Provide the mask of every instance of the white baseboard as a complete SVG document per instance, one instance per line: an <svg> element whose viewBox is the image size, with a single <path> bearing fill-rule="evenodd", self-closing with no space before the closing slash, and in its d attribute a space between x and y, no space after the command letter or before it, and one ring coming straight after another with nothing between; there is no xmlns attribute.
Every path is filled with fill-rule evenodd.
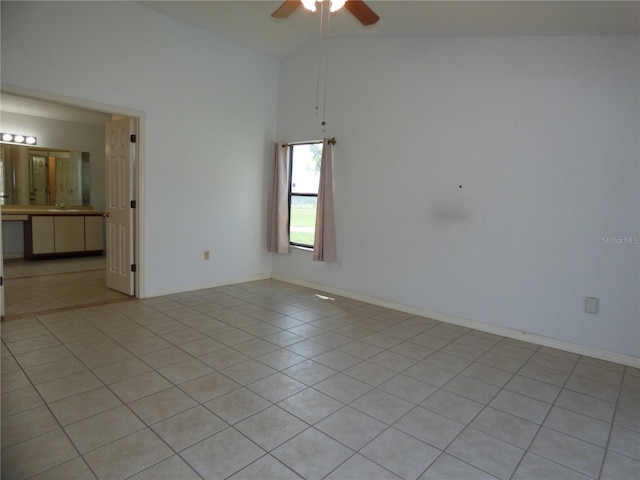
<svg viewBox="0 0 640 480"><path fill-rule="evenodd" d="M219 281L197 284L193 284L163 289L149 291L145 293L144 297L139 298L149 298L187 292L236 284L254 281L270 279L272 274L268 273L251 276L232 278Z"/></svg>
<svg viewBox="0 0 640 480"><path fill-rule="evenodd" d="M587 346L580 345L565 341L531 333L494 325L478 321L427 310L360 294L345 290L277 274L271 274L273 279L301 286L383 307L429 318L446 323L457 325L501 336L582 355L633 367L640 368L640 358Z"/></svg>

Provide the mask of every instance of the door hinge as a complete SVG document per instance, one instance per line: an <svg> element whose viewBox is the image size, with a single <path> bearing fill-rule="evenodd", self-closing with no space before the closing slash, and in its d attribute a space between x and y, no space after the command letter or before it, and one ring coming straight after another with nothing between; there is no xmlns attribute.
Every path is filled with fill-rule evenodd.
<svg viewBox="0 0 640 480"><path fill-rule="evenodd" d="M136 143L137 139L137 138L136 134L131 134L130 137L130 142L132 143Z"/></svg>
<svg viewBox="0 0 640 480"><path fill-rule="evenodd" d="M1 275L0 278L0 287L4 285L4 279Z"/></svg>
<svg viewBox="0 0 640 480"><path fill-rule="evenodd" d="M136 264L132 264L131 267L131 272L135 272L137 271L137 267Z"/></svg>
<svg viewBox="0 0 640 480"><path fill-rule="evenodd" d="M136 200L131 200L130 205L131 208L133 209L137 208L137 205Z"/></svg>

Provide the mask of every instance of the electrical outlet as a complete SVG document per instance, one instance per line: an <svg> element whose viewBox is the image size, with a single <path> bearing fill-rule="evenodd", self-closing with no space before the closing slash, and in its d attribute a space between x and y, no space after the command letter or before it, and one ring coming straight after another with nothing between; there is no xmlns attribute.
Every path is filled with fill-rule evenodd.
<svg viewBox="0 0 640 480"><path fill-rule="evenodd" d="M586 297L585 302L585 313L598 314L599 302L598 298L594 297Z"/></svg>
<svg viewBox="0 0 640 480"><path fill-rule="evenodd" d="M204 252L204 260L209 260L210 258L210 252L211 251L207 250L205 251Z"/></svg>

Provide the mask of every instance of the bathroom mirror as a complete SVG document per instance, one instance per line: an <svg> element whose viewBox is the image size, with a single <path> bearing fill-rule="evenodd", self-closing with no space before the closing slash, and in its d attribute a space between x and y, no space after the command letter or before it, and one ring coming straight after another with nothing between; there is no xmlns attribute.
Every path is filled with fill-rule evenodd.
<svg viewBox="0 0 640 480"><path fill-rule="evenodd" d="M91 201L90 186L90 160L88 152L71 151L2 144L0 160L0 205L48 205L89 206Z"/></svg>

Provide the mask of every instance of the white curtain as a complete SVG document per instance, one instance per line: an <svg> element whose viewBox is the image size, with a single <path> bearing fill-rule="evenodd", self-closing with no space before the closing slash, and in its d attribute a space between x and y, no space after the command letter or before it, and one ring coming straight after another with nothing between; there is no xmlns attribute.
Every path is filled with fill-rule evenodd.
<svg viewBox="0 0 640 480"><path fill-rule="evenodd" d="M269 199L268 214L268 251L276 253L289 253L289 228L288 187L289 148L278 143L274 144L274 157L272 169L272 179Z"/></svg>
<svg viewBox="0 0 640 480"><path fill-rule="evenodd" d="M323 141L322 159L317 202L317 208L315 228L315 238L313 256L313 261L335 262L336 258L335 223L334 214L333 189L332 166L332 144L326 137Z"/></svg>

